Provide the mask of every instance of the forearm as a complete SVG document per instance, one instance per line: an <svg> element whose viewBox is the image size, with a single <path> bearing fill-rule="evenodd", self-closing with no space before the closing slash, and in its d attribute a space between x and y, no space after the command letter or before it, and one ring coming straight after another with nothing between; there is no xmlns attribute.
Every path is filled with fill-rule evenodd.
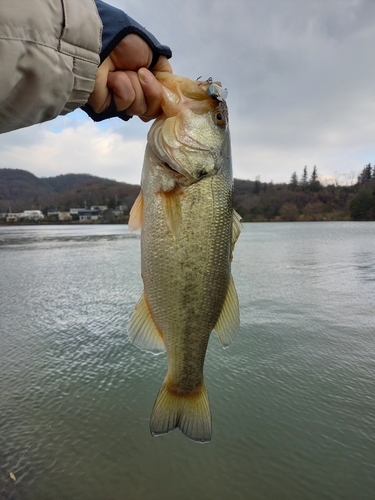
<svg viewBox="0 0 375 500"><path fill-rule="evenodd" d="M93 0L58 0L46 2L45 0L1 0L0 35L0 133L50 120L60 114L65 114L85 103L93 89L99 61L102 25Z"/></svg>
<svg viewBox="0 0 375 500"><path fill-rule="evenodd" d="M151 49L152 55L147 65L153 67L161 56L172 57L169 47L160 44L152 34L123 12L99 0L17 0L1 0L0 23L0 133L5 132L50 120L61 114L65 114L85 104L93 92L99 64L112 52L123 38L130 34L136 34L146 42L147 50ZM100 120L115 116L127 119L123 112L118 112L113 102L109 107L99 114L94 112L92 107L87 104L84 108L93 119ZM119 67L120 70L137 70L137 68ZM154 105L150 105L151 115L155 115Z"/></svg>

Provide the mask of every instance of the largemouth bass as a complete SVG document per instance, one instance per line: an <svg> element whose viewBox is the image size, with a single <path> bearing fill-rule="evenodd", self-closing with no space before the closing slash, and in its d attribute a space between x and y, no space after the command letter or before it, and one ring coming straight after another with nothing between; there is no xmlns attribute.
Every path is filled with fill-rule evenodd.
<svg viewBox="0 0 375 500"><path fill-rule="evenodd" d="M143 167L140 194L131 210L129 225L131 232L141 228L141 263L144 291L134 311L129 328L129 335L132 342L142 349L156 353L167 351L168 371L155 402L150 421L151 434L157 436L178 428L190 439L202 443L211 440L211 415L203 375L203 366L210 334L214 329L223 346L227 347L237 334L239 327L239 308L237 295L231 275L232 250L240 232L240 217L233 211L233 186L228 115L224 91L219 83L194 81L164 72L156 75L163 87L162 114L153 124L149 132Z"/></svg>

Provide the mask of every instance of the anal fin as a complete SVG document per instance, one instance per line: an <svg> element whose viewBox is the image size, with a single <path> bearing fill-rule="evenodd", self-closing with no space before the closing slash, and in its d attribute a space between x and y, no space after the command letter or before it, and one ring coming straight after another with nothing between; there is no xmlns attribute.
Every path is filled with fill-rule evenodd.
<svg viewBox="0 0 375 500"><path fill-rule="evenodd" d="M143 292L142 295L136 306L130 321L128 332L130 341L141 349L147 351L157 354L165 351L165 347L162 334L158 329L154 322Z"/></svg>
<svg viewBox="0 0 375 500"><path fill-rule="evenodd" d="M220 316L214 328L214 329L221 343L224 348L228 347L238 334L240 322L239 302L232 275L230 278L227 294L224 303Z"/></svg>
<svg viewBox="0 0 375 500"><path fill-rule="evenodd" d="M232 261L234 247L240 235L242 228L243 227L241 223L242 217L234 210L233 209L232 222L232 226L231 247L231 259Z"/></svg>

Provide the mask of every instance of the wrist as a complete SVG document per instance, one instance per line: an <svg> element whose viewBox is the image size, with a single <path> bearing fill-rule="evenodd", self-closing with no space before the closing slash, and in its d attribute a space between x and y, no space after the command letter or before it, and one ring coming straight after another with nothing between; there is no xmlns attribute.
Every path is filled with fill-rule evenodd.
<svg viewBox="0 0 375 500"><path fill-rule="evenodd" d="M107 4L101 0L95 0L96 6L103 25L102 38L102 46L100 56L101 62L103 62L123 38L130 34L135 34L141 37L150 47L152 51L152 59L149 67L153 67L157 62L160 56L164 56L170 58L172 55L171 49L167 46L162 44L147 30L129 16L119 9Z"/></svg>

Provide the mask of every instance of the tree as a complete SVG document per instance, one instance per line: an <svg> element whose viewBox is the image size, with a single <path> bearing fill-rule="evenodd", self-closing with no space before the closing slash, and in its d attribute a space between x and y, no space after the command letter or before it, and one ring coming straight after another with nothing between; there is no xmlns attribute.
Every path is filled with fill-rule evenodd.
<svg viewBox="0 0 375 500"><path fill-rule="evenodd" d="M364 167L362 171L358 177L358 183L363 184L364 184L370 181L373 177L373 173L371 165L371 163L370 163Z"/></svg>
<svg viewBox="0 0 375 500"><path fill-rule="evenodd" d="M303 172L303 176L302 174L300 185L304 188L307 186L308 182L308 179L307 168L305 165Z"/></svg>
<svg viewBox="0 0 375 500"><path fill-rule="evenodd" d="M372 220L375 215L375 196L371 191L367 189L362 189L358 194L351 202L350 207L350 211L351 217L355 220Z"/></svg>
<svg viewBox="0 0 375 500"><path fill-rule="evenodd" d="M295 171L294 171L291 177L291 179L289 185L292 190L296 190L298 186L298 177Z"/></svg>
<svg viewBox="0 0 375 500"><path fill-rule="evenodd" d="M116 202L114 198L111 198L108 203L108 205L107 203L108 209L113 209L117 208L116 206Z"/></svg>
<svg viewBox="0 0 375 500"><path fill-rule="evenodd" d="M310 178L310 184L312 184L318 181L317 169L315 165L314 167Z"/></svg>
<svg viewBox="0 0 375 500"><path fill-rule="evenodd" d="M320 183L318 179L318 175L316 166L314 166L310 179L309 183L309 187L310 191L319 191L321 187Z"/></svg>
<svg viewBox="0 0 375 500"><path fill-rule="evenodd" d="M269 203L266 203L262 208L262 213L264 217L268 220L269 220L275 216L274 212L273 212L272 208Z"/></svg>
<svg viewBox="0 0 375 500"><path fill-rule="evenodd" d="M253 189L253 194L259 194L261 189L261 187L260 176L256 176L256 178Z"/></svg>
<svg viewBox="0 0 375 500"><path fill-rule="evenodd" d="M307 216L310 220L322 220L323 216L323 203L319 202L309 202L303 209L303 214Z"/></svg>
<svg viewBox="0 0 375 500"><path fill-rule="evenodd" d="M297 205L295 203L287 202L282 205L282 206L279 211L279 214L281 218L281 220L286 221L294 221L298 220L299 216L299 213Z"/></svg>
<svg viewBox="0 0 375 500"><path fill-rule="evenodd" d="M236 206L235 205L235 210L243 219L243 215L244 216L246 212L243 206L241 204Z"/></svg>

